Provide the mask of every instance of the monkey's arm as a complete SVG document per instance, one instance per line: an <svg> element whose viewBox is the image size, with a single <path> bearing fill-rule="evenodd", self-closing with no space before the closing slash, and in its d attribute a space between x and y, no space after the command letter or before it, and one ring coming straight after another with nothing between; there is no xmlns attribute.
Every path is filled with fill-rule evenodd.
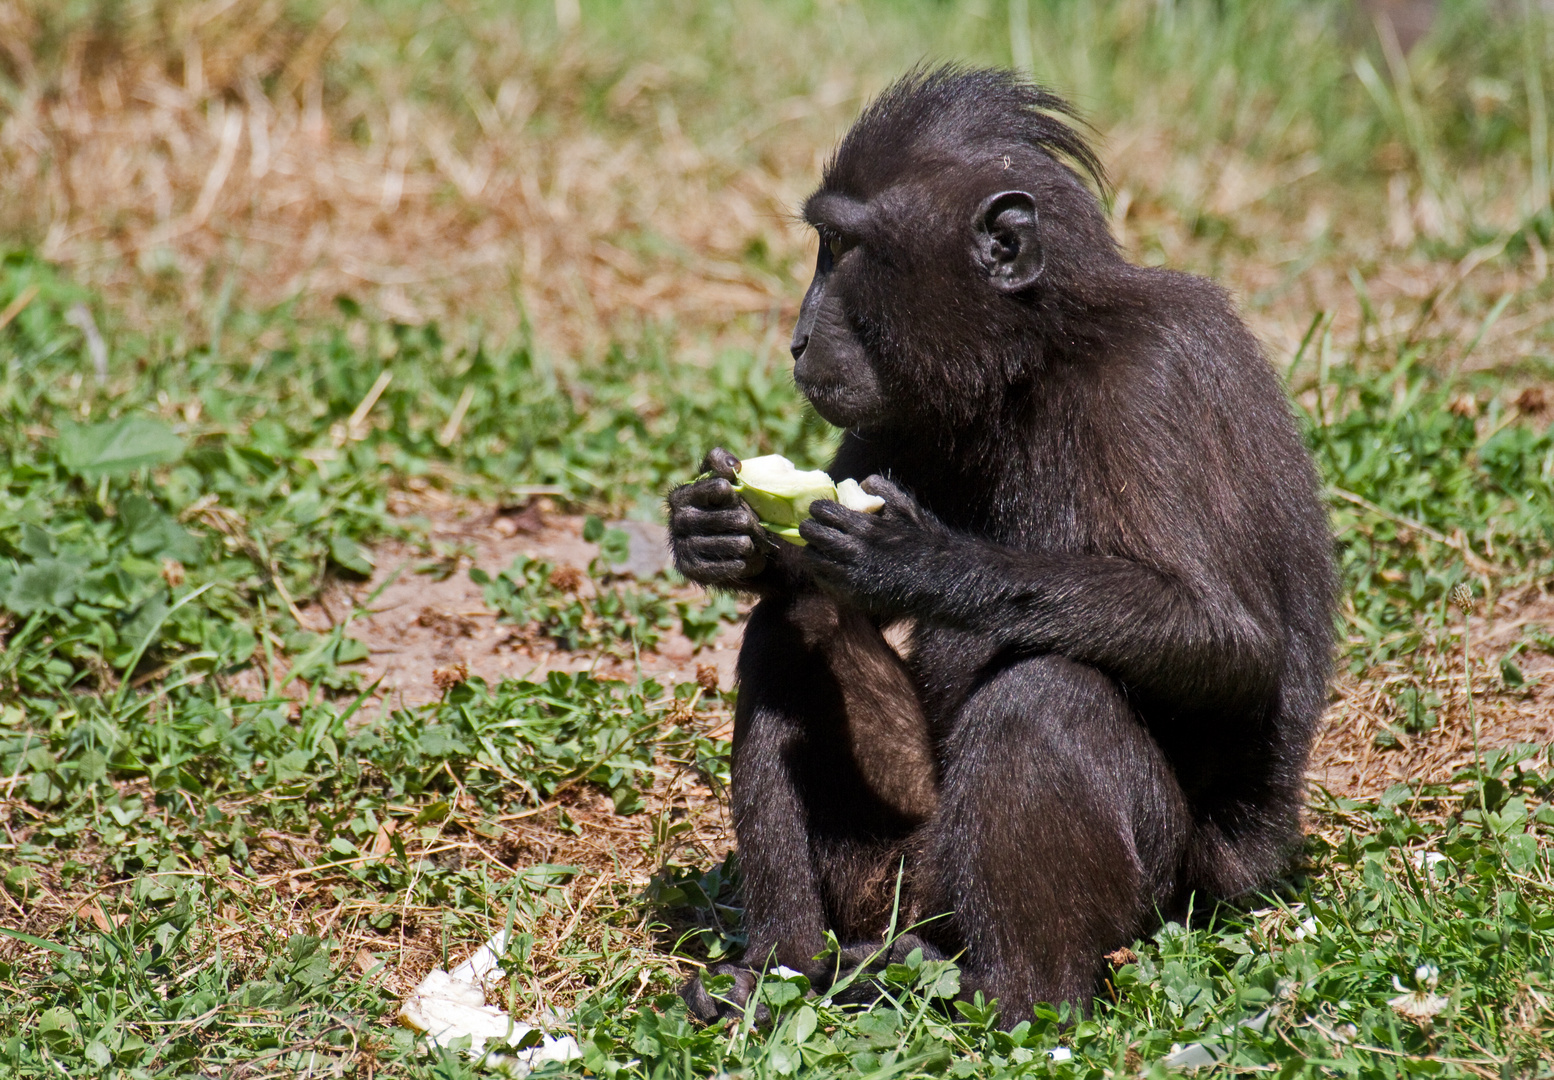
<svg viewBox="0 0 1554 1080"><path fill-rule="evenodd" d="M889 503L884 516L861 515L828 501L812 504L812 519L801 527L810 570L824 587L847 594L867 610L883 616L907 615L984 635L999 648L1064 655L1110 673L1133 693L1166 704L1235 708L1267 700L1278 684L1282 651L1271 597L1244 600L1224 577L1207 566L1171 573L1125 558L1014 550L944 528L896 487L875 480L870 487Z"/></svg>

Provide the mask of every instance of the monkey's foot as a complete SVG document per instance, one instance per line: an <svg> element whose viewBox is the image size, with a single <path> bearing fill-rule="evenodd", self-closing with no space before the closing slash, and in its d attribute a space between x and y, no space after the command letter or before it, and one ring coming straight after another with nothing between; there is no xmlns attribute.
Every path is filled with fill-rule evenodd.
<svg viewBox="0 0 1554 1080"><path fill-rule="evenodd" d="M724 963L709 969L688 980L682 988L681 995L692 1018L703 1023L713 1023L732 1017L743 1017L750 997L758 984L759 976L754 969L738 964ZM733 986L717 994L711 993L703 983L705 977L732 976ZM754 1018L758 1027L770 1022L770 1013L765 1005L758 1004Z"/></svg>
<svg viewBox="0 0 1554 1080"><path fill-rule="evenodd" d="M884 988L879 980L888 965L904 963L914 950L920 949L924 960L938 960L946 958L939 949L914 934L904 933L887 943L877 942L854 943L843 947L840 954L839 977L828 995L834 1001L840 1004L872 1005L883 996Z"/></svg>
<svg viewBox="0 0 1554 1080"><path fill-rule="evenodd" d="M826 995L839 1004L874 1004L885 992L880 980L887 966L905 962L912 952L919 949L927 960L944 959L943 952L914 934L903 934L889 942L862 942L844 946L839 955L839 977ZM745 1015L749 1000L759 982L760 972L743 964L723 963L707 969L686 981L680 993L692 1018L708 1024ZM710 992L703 980L728 975L733 981L731 986L717 993ZM758 1003L754 1018L756 1026L764 1026L771 1020L767 1006ZM826 974L810 974L817 988L826 986Z"/></svg>

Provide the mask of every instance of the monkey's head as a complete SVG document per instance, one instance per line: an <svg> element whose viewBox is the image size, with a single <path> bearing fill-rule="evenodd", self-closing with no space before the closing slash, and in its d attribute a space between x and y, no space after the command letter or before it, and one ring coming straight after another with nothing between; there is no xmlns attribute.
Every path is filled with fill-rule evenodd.
<svg viewBox="0 0 1554 1080"><path fill-rule="evenodd" d="M817 264L792 340L795 382L825 420L861 431L924 427L939 432L977 423L1040 364L1049 344L1071 331L1075 314L1113 295L1121 261L1096 195L1067 162L1071 162L1105 190L1103 167L1079 133L1060 118L1073 113L1060 98L1005 71L943 68L909 74L868 107L845 136L802 211L821 239Z"/></svg>

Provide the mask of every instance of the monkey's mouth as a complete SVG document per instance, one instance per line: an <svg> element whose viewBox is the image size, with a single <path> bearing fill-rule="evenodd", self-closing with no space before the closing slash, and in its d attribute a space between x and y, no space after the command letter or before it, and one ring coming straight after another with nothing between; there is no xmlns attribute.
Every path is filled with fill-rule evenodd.
<svg viewBox="0 0 1554 1080"><path fill-rule="evenodd" d="M857 426L865 420L868 412L843 383L819 383L795 379L798 389L822 419L835 426L845 428Z"/></svg>

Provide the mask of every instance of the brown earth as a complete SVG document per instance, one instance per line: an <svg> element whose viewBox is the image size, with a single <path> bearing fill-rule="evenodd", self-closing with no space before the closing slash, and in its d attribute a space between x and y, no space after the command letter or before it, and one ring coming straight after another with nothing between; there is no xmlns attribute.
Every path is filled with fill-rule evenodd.
<svg viewBox="0 0 1554 1080"><path fill-rule="evenodd" d="M567 784L541 805L516 804L494 815L460 792L450 799L444 819L419 825L416 807L388 808L378 834L363 856L343 863L314 836L262 828L251 840L249 866L216 872L223 894L222 946L240 955L262 956L272 935L303 931L335 939L357 968L399 995L409 992L433 965L460 960L495 928L479 927L448 937L445 908L398 899L386 905L346 875L345 867L392 857L393 836L411 858L447 867L481 867L498 878L539 864L572 865L579 871L558 893L559 901L528 928L536 938L532 979L522 993L544 1005L565 1005L594 978L570 954L609 951L623 963L650 951L658 968L669 961L638 897L664 864L709 866L725 857L733 841L724 803L692 769L684 768L654 777L638 814L619 816L609 796L585 783ZM721 692L731 690L740 626L726 624L710 645L699 648L679 632L665 632L657 648L632 660L628 642L612 653L567 652L499 620L468 573L475 566L495 575L522 552L579 572L581 590L593 587L585 570L599 549L581 538L583 517L552 511L542 498L518 509L482 506L429 491L401 498L396 507L420 542L390 541L375 549L376 572L368 582L336 585L298 610L307 629L321 632L346 621L346 633L369 646L369 659L353 667L376 692L352 721L369 725L384 710L437 701L453 677L541 679L548 670L589 670L606 679L654 679L663 689L653 708L667 708L668 722L718 740L731 735L731 712ZM75 918L108 930L132 916L134 878L118 880L103 841L92 833L71 853L75 865L96 870L66 880L61 866L40 867L41 876L23 899L0 888L0 920L45 937ZM268 674L255 668L236 675L227 690L254 699L265 697ZM653 561L654 527L637 529L631 561L646 573ZM148 782L135 780L118 785L126 800L153 798ZM222 799L220 810L249 818L252 799ZM316 691L294 680L283 692L299 700ZM0 957L25 951L19 943L0 938ZM372 928L388 907L394 917L388 930ZM168 876L209 876L204 867ZM699 591L686 586L677 595L695 599ZM37 817L20 801L22 818Z"/></svg>
<svg viewBox="0 0 1554 1080"><path fill-rule="evenodd" d="M561 651L498 620L467 573L473 565L495 574L521 552L582 570L597 552L581 538L582 519L533 503L520 510L477 505L429 492L398 508L428 522L422 543L390 542L376 549L378 569L370 582L335 588L300 613L315 631L349 618L348 634L369 645L363 684L383 680L359 722L371 723L378 710L425 703L439 698L438 678L459 665L485 680L541 677L545 671L589 669L610 678L633 678L637 670L659 682L676 721L717 739L730 737L729 699L740 628L728 625L710 647L698 650L677 633L638 658ZM442 866L482 866L499 876L535 864L567 864L581 868L553 909L536 920L533 970L519 997L534 1006L564 1007L601 977L580 956L602 954L605 937L623 965L642 960L671 980L692 967L667 955L667 931L637 899L664 864L706 867L725 857L733 842L726 801L690 770L656 778L639 814L619 816L607 795L578 783L540 806L516 806L492 816L462 794L452 799L444 821L418 825L412 808L389 816L366 858L388 858L393 834L413 859L430 859ZM442 907L395 900L388 930L370 926L385 904L358 889L313 837L264 830L254 841L250 870L230 872L221 882L231 896L226 947L261 955L264 935L301 928L336 939L358 968L397 994L408 993L433 965L463 959L502 919L448 933ZM1436 725L1419 736L1403 732L1395 699L1404 671L1380 670L1339 677L1310 766L1313 808L1333 797L1373 798L1394 784L1444 780L1473 759L1473 747L1458 622L1425 657L1426 686L1441 698ZM1473 694L1482 750L1519 743L1554 744L1554 654L1526 647L1515 658L1526 682L1506 688L1498 661L1539 624L1554 628L1554 597L1530 589L1498 597L1471 619ZM92 881L67 883L49 868L37 893L20 903L1 890L20 927L43 936L70 918L90 920L105 930L128 916L130 881L115 881L107 870ZM707 692L688 710L668 687L699 680L708 686L714 673L721 693ZM95 840L74 854L83 865L107 860ZM150 796L149 786L140 781L124 785L125 793ZM1313 829L1341 820L1327 813L1313 818ZM221 807L227 813L244 813L242 800ZM447 575L417 572L440 562Z"/></svg>
<svg viewBox="0 0 1554 1080"><path fill-rule="evenodd" d="M378 692L360 714L367 723L381 709L425 704L439 698L450 672L496 682L503 678L538 679L553 670L590 670L606 678L632 679L638 672L666 687L698 681L729 692L742 628L727 625L710 646L698 650L680 633L667 633L659 647L631 660L629 653L568 652L499 620L467 573L474 566L494 575L522 553L583 572L598 550L582 538L582 517L554 511L542 499L519 509L476 504L428 491L406 499L395 509L427 523L420 542L390 541L375 549L377 571L368 582L338 586L301 612L315 631L349 618L348 632L371 649L361 674ZM637 897L666 863L707 867L722 859L734 844L725 793L713 792L699 775L686 771L655 781L641 814L617 816L607 795L577 784L539 807L517 807L492 819L460 801L439 827L399 828L408 848L420 856L504 871L547 862L579 866L582 872L563 890L565 905L536 923L535 976L524 992L535 1002L564 1006L593 983L567 951L601 933L661 971L691 966L666 954L665 928L650 924ZM1410 676L1401 666L1337 677L1309 769L1312 808L1330 806L1330 797L1375 798L1394 784L1444 781L1473 760L1473 737L1464 684L1460 616L1423 658L1424 687L1440 697L1435 726L1416 736L1404 730L1396 696ZM254 887L272 891L297 919L322 927L348 946L363 972L387 960L380 977L399 994L408 992L441 957L438 907L400 906L394 928L384 933L366 925L377 904L363 899L335 902L329 895L328 857L303 837L276 837L277 853L256 855ZM1554 741L1554 654L1527 645L1514 657L1525 683L1507 688L1498 661L1540 624L1554 629L1554 598L1531 587L1484 603L1470 621L1474 707L1483 751L1519 743L1541 743L1541 767ZM723 694L709 694L701 710L677 718L718 739L731 735L731 711ZM1344 816L1314 815L1309 827L1331 832ZM449 954L456 961L477 945L476 934Z"/></svg>
<svg viewBox="0 0 1554 1080"><path fill-rule="evenodd" d="M598 553L598 546L582 539L584 517L554 512L543 498L520 508L497 508L446 499L431 491L410 504L426 525L422 542L388 541L375 548L376 572L364 583L336 586L301 611L311 630L324 631L348 619L347 635L365 643L371 655L356 669L376 692L363 711L421 705L440 699L450 678L478 677L493 685L504 678L540 681L548 671L589 671L602 678L633 680L638 673L665 686L716 679L716 687L731 688L741 627L726 624L710 644L699 648L677 629L665 631L657 647L633 657L629 641L608 652L566 650L500 620L468 573L474 567L494 576L523 554L551 563L585 593L595 587L585 570ZM661 526L620 522L633 532L632 562L648 572L668 564ZM699 601L702 592L692 585L675 590L674 597Z"/></svg>
<svg viewBox="0 0 1554 1080"><path fill-rule="evenodd" d="M1546 756L1554 744L1554 656L1533 637L1540 627L1554 628L1554 596L1533 585L1494 598L1471 616L1468 626L1471 663L1471 712L1459 614L1438 645L1427 648L1423 657L1424 685L1441 699L1435 727L1414 736L1403 730L1395 696L1410 677L1401 667L1341 676L1335 683L1334 698L1319 735L1308 774L1314 786L1337 796L1374 797L1398 782L1413 785L1445 781L1474 760L1473 718L1478 722L1480 752L1522 744L1539 744ZM1513 659L1524 681L1520 686L1507 686L1499 662L1521 644Z"/></svg>

